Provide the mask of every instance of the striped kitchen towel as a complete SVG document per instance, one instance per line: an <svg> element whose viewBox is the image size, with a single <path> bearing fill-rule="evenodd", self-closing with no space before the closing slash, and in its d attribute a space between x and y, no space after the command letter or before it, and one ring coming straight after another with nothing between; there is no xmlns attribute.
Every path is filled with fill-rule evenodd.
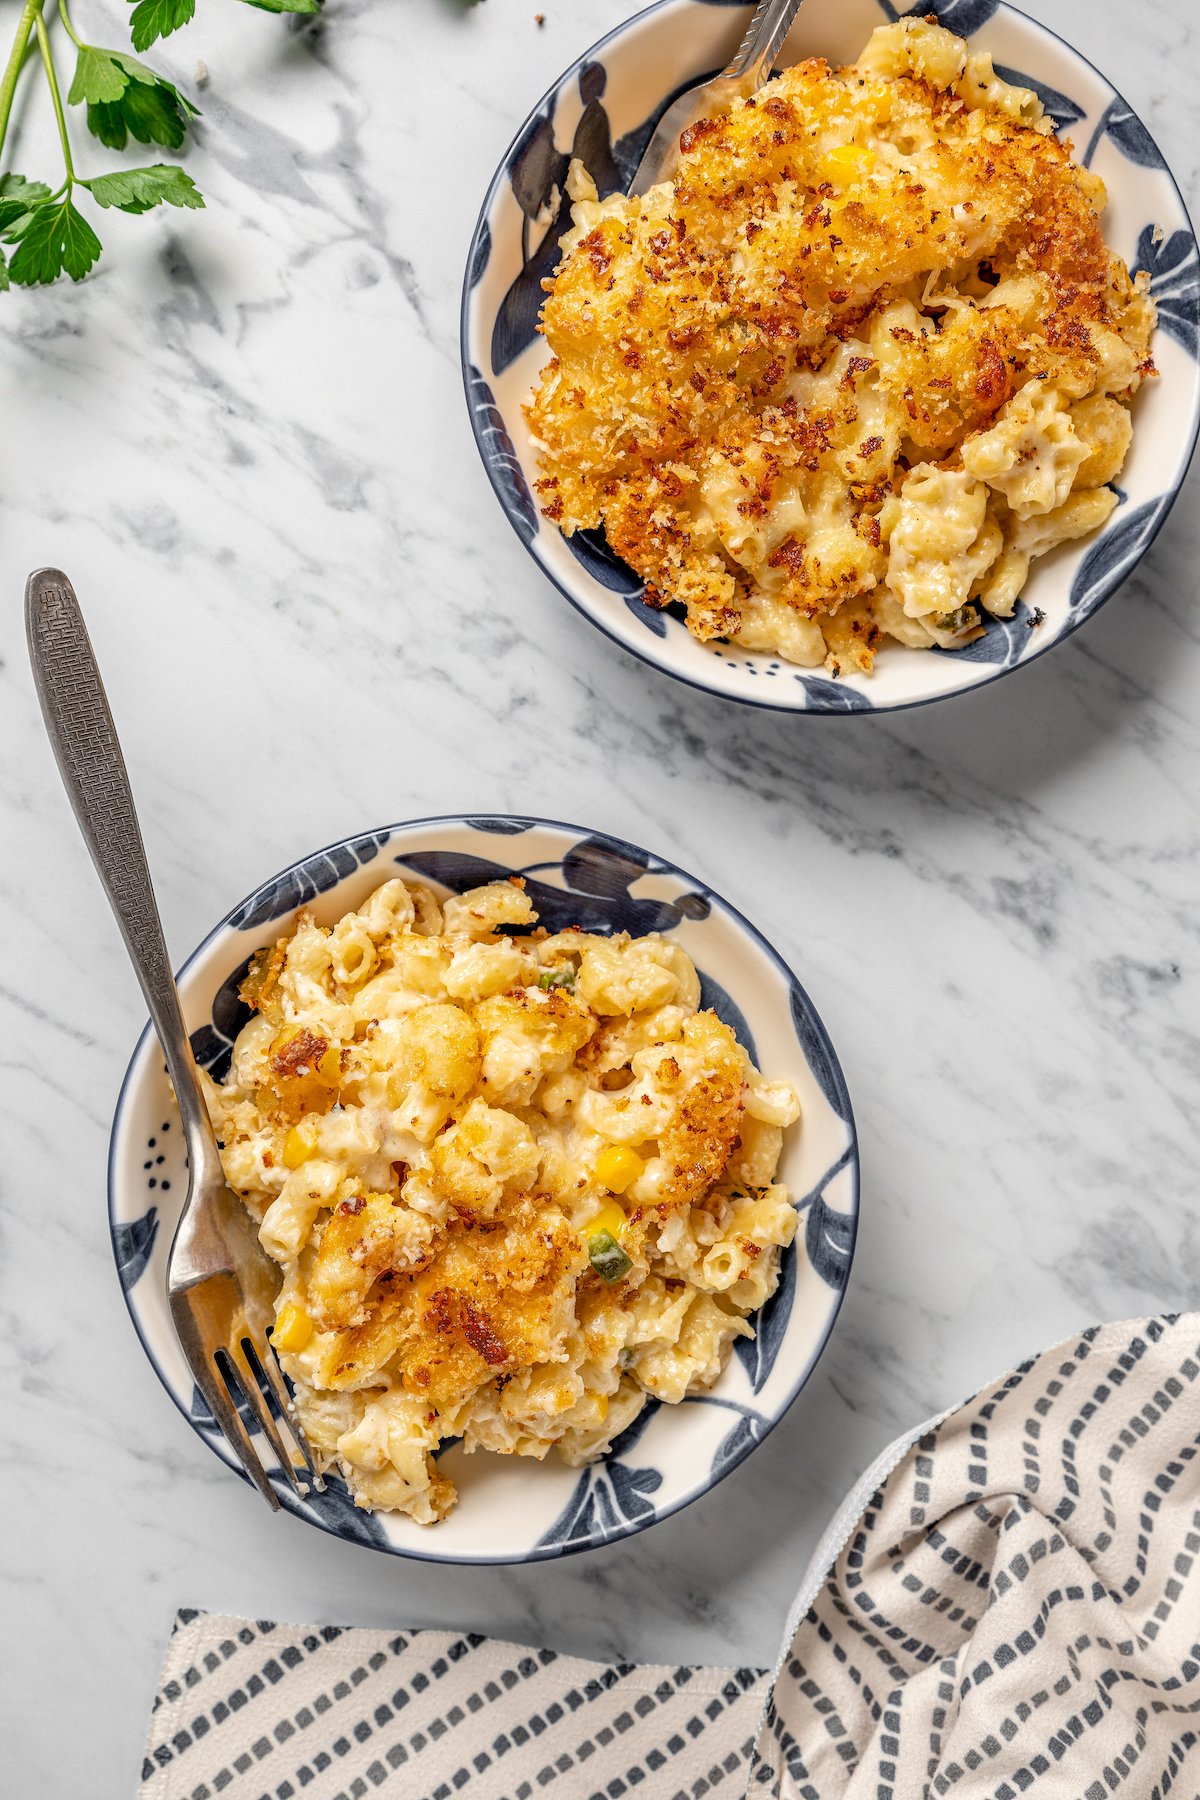
<svg viewBox="0 0 1200 1800"><path fill-rule="evenodd" d="M887 1450L840 1509L793 1605L755 1748L749 1794L776 1800L1025 1800L1195 1800L1200 1793L1200 1313L1095 1327L1033 1359Z"/></svg>
<svg viewBox="0 0 1200 1800"><path fill-rule="evenodd" d="M178 1615L157 1695L143 1773L141 1800L358 1800L384 1789L397 1800L499 1800L631 1794L649 1800L685 1793L741 1795L763 1700L765 1675L752 1669L674 1667L588 1661L465 1633L293 1627L184 1610Z"/></svg>
<svg viewBox="0 0 1200 1800"><path fill-rule="evenodd" d="M1168 1800L1200 1796L1200 1314L1097 1327L1042 1354L888 1448L841 1506L800 1585L773 1676L735 1669L592 1663L461 1633L303 1629L181 1612L151 1722L141 1800L365 1800L379 1789L399 1800L607 1800L759 1800Z"/></svg>

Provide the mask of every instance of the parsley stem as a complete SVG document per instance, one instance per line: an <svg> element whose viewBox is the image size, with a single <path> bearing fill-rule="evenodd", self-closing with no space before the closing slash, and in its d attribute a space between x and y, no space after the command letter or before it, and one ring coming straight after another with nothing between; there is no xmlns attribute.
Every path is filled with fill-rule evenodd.
<svg viewBox="0 0 1200 1800"><path fill-rule="evenodd" d="M16 35L8 63L0 80L0 151L3 147L19 76L23 67L31 32L40 10L38 0L27 0L20 17Z"/></svg>
<svg viewBox="0 0 1200 1800"><path fill-rule="evenodd" d="M66 0L58 0L58 14L70 38L77 48L81 49L85 47L78 35L69 14Z"/></svg>
<svg viewBox="0 0 1200 1800"><path fill-rule="evenodd" d="M40 52L54 108L63 155L68 185L72 185L76 179L64 112L51 48L42 10L43 0L35 0L35 24Z"/></svg>

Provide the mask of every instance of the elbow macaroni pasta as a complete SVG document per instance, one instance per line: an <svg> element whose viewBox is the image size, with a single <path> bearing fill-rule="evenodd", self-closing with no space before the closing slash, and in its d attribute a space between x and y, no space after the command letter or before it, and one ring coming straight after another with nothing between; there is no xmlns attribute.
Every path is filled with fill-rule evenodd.
<svg viewBox="0 0 1200 1800"><path fill-rule="evenodd" d="M783 72L753 97L683 132L678 176L640 196L599 198L585 168L574 162L567 185L574 209L540 324L553 354L526 409L542 475L536 485L544 514L567 534L603 526L610 546L643 577L650 604L682 603L693 635L773 652L802 665L868 671L883 637L914 647L960 648L981 635L983 613L1011 615L1032 558L1102 522L1131 437L1130 403L1152 365L1153 302L1100 235L1103 185L1055 136L1036 94L998 78L990 60L938 25L911 16L877 29L856 64L836 71L817 59Z"/></svg>
<svg viewBox="0 0 1200 1800"><path fill-rule="evenodd" d="M227 1078L205 1086L227 1177L250 1211L281 1274L273 1337L307 1435L326 1465L342 1471L359 1506L399 1511L426 1525L443 1518L457 1497L434 1457L445 1438L461 1437L465 1447L543 1459L552 1448L571 1466L597 1458L652 1397L672 1403L716 1380L736 1338L754 1334L748 1319L776 1289L780 1252L792 1242L798 1219L787 1189L774 1180L784 1135L800 1111L791 1087L761 1077L730 1028L700 1006L700 982L687 954L668 938L544 931L518 878L445 899L395 878L327 930L302 910L290 935L255 956L241 993L255 1013L237 1037Z"/></svg>

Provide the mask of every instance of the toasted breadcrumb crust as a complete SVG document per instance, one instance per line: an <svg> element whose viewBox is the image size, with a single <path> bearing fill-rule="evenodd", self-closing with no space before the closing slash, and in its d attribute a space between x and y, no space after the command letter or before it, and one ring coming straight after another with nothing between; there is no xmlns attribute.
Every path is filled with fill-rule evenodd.
<svg viewBox="0 0 1200 1800"><path fill-rule="evenodd" d="M910 19L877 30L857 64L835 70L817 58L787 70L751 98L683 133L677 177L639 197L598 199L585 169L572 165L573 225L547 289L540 327L552 352L526 411L541 471L536 487L543 513L566 534L603 527L609 544L644 579L650 604L682 603L693 635L775 652L802 665L869 670L881 638L954 649L980 635L980 612L1011 614L1033 555L1099 525L1115 501L1107 489L1129 446L1129 404L1151 365L1154 305L1102 238L1103 183L1072 161L1034 94L998 80L989 60L937 25ZM970 466L970 441L996 430L983 466Z"/></svg>

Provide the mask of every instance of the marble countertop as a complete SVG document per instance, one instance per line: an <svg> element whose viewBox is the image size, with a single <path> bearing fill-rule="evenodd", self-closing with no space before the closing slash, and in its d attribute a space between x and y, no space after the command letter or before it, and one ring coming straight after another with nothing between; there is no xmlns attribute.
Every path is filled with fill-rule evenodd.
<svg viewBox="0 0 1200 1800"><path fill-rule="evenodd" d="M767 1662L807 1556L843 1492L890 1437L1080 1324L1196 1304L1200 1265L1196 1201L1198 730L1197 474L1134 580L1087 628L1049 658L978 694L905 715L806 720L738 709L659 678L598 636L542 580L499 513L473 448L461 393L456 326L463 255L483 188L517 121L577 50L634 8L625 0L533 0L331 1L323 26L301 33L241 7L209 8L158 59L185 83L202 56L209 72L192 169L210 201L207 213L103 220L109 258L86 285L2 297L5 466L0 496L6 941L1 1285L8 1477L0 1557L8 1647L6 1767L23 1792L45 1771L40 1711L72 1725L56 1744L56 1793L115 1800L133 1789L161 1646L179 1604L288 1620L468 1626L592 1655ZM356 827L456 809L533 811L621 833L697 870L756 920L796 968L831 1029L854 1096L865 1164L862 1233L848 1299L828 1352L783 1427L716 1493L638 1540L554 1566L468 1570L385 1561L270 1515L193 1437L159 1386L129 1326L111 1262L104 1201L108 1123L143 1009L43 739L19 628L24 574L49 561L72 573L86 609L134 779L170 944L181 959L217 917L275 867ZM1181 63L1199 63L1192 0L1163 0L1134 14L1118 0L1039 0L1044 21L1093 53L1152 125L1187 194L1196 197L1199 150Z"/></svg>

